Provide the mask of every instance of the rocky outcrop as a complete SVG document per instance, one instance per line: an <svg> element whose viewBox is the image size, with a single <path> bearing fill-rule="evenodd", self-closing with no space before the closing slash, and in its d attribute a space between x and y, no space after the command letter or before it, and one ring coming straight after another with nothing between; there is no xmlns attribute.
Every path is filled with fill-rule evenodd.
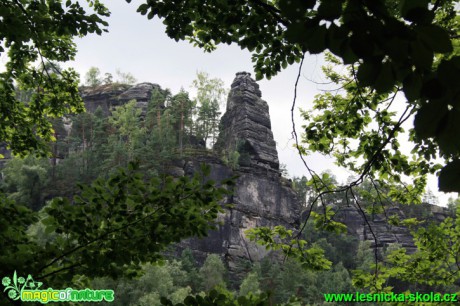
<svg viewBox="0 0 460 306"><path fill-rule="evenodd" d="M238 169L232 169L225 165L219 158L196 158L184 164L184 173L190 173L191 168L197 170L200 163L205 162L211 166L211 178L217 182L234 175L238 176L234 190L233 195L225 200L225 204L232 204L232 208L227 208L219 218L222 222L218 229L209 233L208 237L201 239L190 239L181 243L181 248L190 247L199 258L204 259L208 253L221 254L232 272L237 271L240 264L249 261L258 261L270 253L262 247L251 242L247 239L245 231L253 227L283 225L290 229L298 229L301 212L301 207L297 195L290 186L284 185L281 179L275 141L273 137L267 103L261 99L261 95L258 84L251 78L249 73L242 72L237 74L228 97L227 109L221 120L221 132L215 146L223 154L229 151L236 150L240 153L240 160Z"/></svg>
<svg viewBox="0 0 460 306"><path fill-rule="evenodd" d="M231 86L227 104L227 109L221 120L221 132L214 148L223 155L236 151L239 153L240 159L239 165L241 171L245 171L263 173L279 174L279 162L270 122L268 103L261 99L261 93L259 89L259 85L251 78L249 73L243 72L239 72L236 76Z"/></svg>
<svg viewBox="0 0 460 306"><path fill-rule="evenodd" d="M358 208L353 206L339 208L336 216L337 220L345 224L350 234L356 237L361 241L369 241L372 248L377 247L381 251L386 247L391 244L397 243L406 248L410 254L416 250L412 237L408 228L399 226L391 225L387 222L387 217L383 214L377 214L374 216L367 216L367 222ZM386 209L386 215L389 216L397 215L401 219L405 219L406 217L402 210L396 207Z"/></svg>
<svg viewBox="0 0 460 306"><path fill-rule="evenodd" d="M0 169L2 168L7 161L11 159L11 151L8 150L5 143L1 143L0 141ZM0 180L2 179L1 174L0 172Z"/></svg>
<svg viewBox="0 0 460 306"><path fill-rule="evenodd" d="M409 218L415 218L423 222L420 226L425 226L433 222L438 223L442 222L449 214L447 209L435 205L424 203L425 204L407 206L397 205L386 209L384 214L376 214L372 216L367 215L367 222L359 208L351 205L347 207L342 207L336 210L336 219L346 225L350 234L356 237L361 241L369 241L371 247L376 248L381 252L383 249L391 244L398 244L405 248L408 253L414 253L416 249L410 229L403 226L397 226L389 223L388 219L395 215L400 221Z"/></svg>
<svg viewBox="0 0 460 306"><path fill-rule="evenodd" d="M85 87L80 88L80 92L85 104L86 110L92 113L99 107L101 107L105 115L109 115L110 112L114 107L125 104L132 100L136 100L137 106L143 111L142 114L144 115L154 89L162 90L158 84L154 84L145 82L134 85L135 86L120 84L110 84L99 86L95 88Z"/></svg>
<svg viewBox="0 0 460 306"><path fill-rule="evenodd" d="M81 87L80 90L81 97L83 98L85 106L87 112L94 113L99 106L107 117L110 113L111 109L115 106L120 105L119 103L118 96L127 90L131 87L130 85L110 84L99 86L94 88L90 87Z"/></svg>

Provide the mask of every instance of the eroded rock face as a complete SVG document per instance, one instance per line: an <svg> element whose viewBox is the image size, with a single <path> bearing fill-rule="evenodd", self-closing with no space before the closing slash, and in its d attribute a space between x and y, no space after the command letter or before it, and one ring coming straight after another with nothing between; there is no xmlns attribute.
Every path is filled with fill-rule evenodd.
<svg viewBox="0 0 460 306"><path fill-rule="evenodd" d="M133 86L120 84L111 84L100 86L93 88L84 87L80 89L81 95L84 101L86 109L89 112L94 113L97 108L101 107L105 115L109 115L110 112L114 107L125 104L131 100L136 100L138 107L145 113L153 91L155 89L161 90L161 87L157 84L143 82L145 83L140 83Z"/></svg>
<svg viewBox="0 0 460 306"><path fill-rule="evenodd" d="M4 157L0 157L0 169L3 168L4 164L9 160L11 159L11 151L8 150L5 143L0 142L0 155ZM2 178L2 176L0 172L0 181Z"/></svg>
<svg viewBox="0 0 460 306"><path fill-rule="evenodd" d="M201 162L205 162L211 166L211 179L218 182L234 175L238 176L234 190L233 195L225 200L225 204L233 204L232 208L227 209L219 218L222 223L217 230L213 231L204 239L190 239L181 243L181 248L190 247L202 261L208 253L216 253L221 255L227 263L231 272L238 271L238 265L246 261L259 261L269 253L266 249L249 241L246 236L245 230L256 227L283 225L290 229L296 230L299 225L301 207L299 199L293 189L282 182L275 142L273 137L267 103L261 99L261 93L256 82L252 80L249 73L242 72L237 74L228 97L227 110L221 120L221 132L215 146L222 155L237 149L241 155L247 154L245 163L240 163L238 169L234 170L224 164L220 159L198 158L186 163L185 173L190 173L191 167L197 171Z"/></svg>
<svg viewBox="0 0 460 306"><path fill-rule="evenodd" d="M397 205L393 207L387 207L384 214L382 213L367 217L367 223L361 212L356 206L342 207L337 211L337 220L346 224L350 234L355 236L361 241L369 241L372 248L377 248L380 255L384 249L392 244L398 244L405 248L408 253L414 253L416 249L410 229L404 226L397 226L389 223L388 218L395 215L400 221L409 218L415 218L425 223L420 226L426 226L431 223L441 223L449 214L447 208L425 203L419 205L409 206Z"/></svg>
<svg viewBox="0 0 460 306"><path fill-rule="evenodd" d="M337 220L347 225L348 231L350 234L356 237L361 241L369 241L372 248L376 247L379 251L379 254L382 254L383 249L391 244L395 244L396 243L407 249L408 253L412 253L416 250L411 233L408 228L389 224L386 216L382 214L378 214L373 217L367 217L367 223L359 209L353 206L349 207L342 207L337 213ZM386 210L386 214L389 216L396 215L401 219L405 219L406 217L404 213L397 207L393 207Z"/></svg>
<svg viewBox="0 0 460 306"><path fill-rule="evenodd" d="M234 151L238 151L240 155L240 167L242 171L265 173L269 172L279 174L279 162L270 122L268 103L261 99L261 93L259 89L259 85L252 79L249 73L243 72L238 72L231 86L231 90L228 97L227 109L221 120L221 132L214 148L222 155L229 154Z"/></svg>
<svg viewBox="0 0 460 306"><path fill-rule="evenodd" d="M118 96L124 92L132 86L126 85L109 84L107 85L99 86L95 88L85 87L80 88L80 93L83 99L85 106L87 112L94 113L99 106L107 117L109 115L112 108L119 105Z"/></svg>

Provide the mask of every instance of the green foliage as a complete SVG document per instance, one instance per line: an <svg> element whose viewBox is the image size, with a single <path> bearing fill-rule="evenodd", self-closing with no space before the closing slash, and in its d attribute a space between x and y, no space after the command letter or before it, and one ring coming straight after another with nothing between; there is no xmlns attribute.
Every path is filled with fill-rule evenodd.
<svg viewBox="0 0 460 306"><path fill-rule="evenodd" d="M272 229L265 227L259 227L250 229L246 231L247 237L252 241L264 246L268 250L280 250L283 254L299 261L304 269L311 269L316 270L329 269L331 266L331 262L324 257L324 251L316 245L312 245L307 248L308 242L302 239L293 239L293 234L292 230L288 230L282 226L276 226ZM283 242L287 240L287 243Z"/></svg>
<svg viewBox="0 0 460 306"><path fill-rule="evenodd" d="M216 78L210 79L208 74L204 72L197 72L196 78L192 84L197 91L197 117L195 121L195 132L197 137L204 140L207 145L208 139L211 140L211 145L214 145L219 131L220 105L225 97L226 91L223 86L224 85L222 80Z"/></svg>
<svg viewBox="0 0 460 306"><path fill-rule="evenodd" d="M120 71L122 70L117 69L116 71L117 77L118 75L117 83L122 84L128 85L132 85L136 83L137 81L137 80L132 74L128 72L127 73Z"/></svg>
<svg viewBox="0 0 460 306"><path fill-rule="evenodd" d="M186 237L194 236L201 237L214 227L213 221L222 209L217 201L227 192L222 187L216 188L211 181L202 183L202 179L198 175L193 178L182 177L177 180L168 177L164 182L154 178L149 182L145 182L140 174L136 172L136 164L130 163L128 170L120 170L106 180L100 179L93 182L91 186L83 186L81 195L75 197L72 204L66 199L55 199L45 211L49 216L43 221L48 231L66 235L70 244L63 246L59 255L44 267L49 275L61 271L65 272L68 268L67 262L74 263L73 273L82 273L89 277L108 275L115 277L130 274L133 269L138 269L141 262L154 262L160 258L160 253L170 244ZM112 265L104 264L107 257L111 258ZM204 175L208 172L203 167Z"/></svg>
<svg viewBox="0 0 460 306"><path fill-rule="evenodd" d="M250 294L257 295L261 293L260 288L259 280L258 279L258 275L254 272L252 272L247 274L240 287L239 291L239 295L241 296L245 296Z"/></svg>
<svg viewBox="0 0 460 306"><path fill-rule="evenodd" d="M252 53L257 79L264 77L270 78L289 65L301 60L305 51L314 54L328 50L340 58L342 63L350 66L350 77L343 81L335 78L348 93L346 97L324 94L316 106L320 114L315 116L307 128L306 140L311 149L327 154L334 153L340 164L362 173L373 173L385 181L389 176L399 184L399 173L414 175L416 179L406 196L398 193L392 195L410 201L418 199L416 193L423 189L425 174L438 171L433 158L424 156L439 153L447 164L440 172L439 185L442 191L459 191L458 157L460 149L456 136L459 132L457 99L459 88L456 77L460 72L460 61L458 50L459 21L455 1L404 1L398 6L392 1L379 0L375 1L287 1L238 1L226 2L209 0L203 2L191 1L176 8L173 1L142 3L137 11L151 19L156 16L164 20L167 35L176 40L188 40L207 51L212 51L218 43L236 44ZM412 162L400 152L396 134L402 133L402 123L415 115L415 119L411 139L415 146L413 153L419 152ZM405 104L406 112L399 118L386 107L394 100L387 97L398 92L404 93L407 99ZM359 139L359 146L354 149L349 148L349 139ZM371 121L378 122L379 130L367 129ZM350 157L363 162L359 166L354 162L346 162Z"/></svg>
<svg viewBox="0 0 460 306"><path fill-rule="evenodd" d="M220 287L225 288L224 273L226 269L221 260L219 256L215 254L211 254L207 256L207 257L203 265L199 270L200 276L203 282L203 289L207 292L216 287Z"/></svg>
<svg viewBox="0 0 460 306"><path fill-rule="evenodd" d="M187 144L187 136L192 135L193 125L193 120L192 115L193 113L194 103L189 97L188 93L181 89L181 91L170 99L168 107L169 107L173 121L174 132L176 131L178 145L180 154L182 154L184 148Z"/></svg>
<svg viewBox="0 0 460 306"><path fill-rule="evenodd" d="M236 170L239 168L239 163L240 153L237 151L229 151L231 152L226 152L227 154L227 156L225 156L224 155L223 160L231 169Z"/></svg>
<svg viewBox="0 0 460 306"><path fill-rule="evenodd" d="M56 198L39 214L0 195L2 225L0 229L0 235L3 242L0 257L2 275L12 274L14 270L23 273L29 273L56 286L71 282L77 284L82 281L87 284L87 279L106 275L115 278L122 276L134 277L145 262L156 262L162 258L161 254L170 244L191 236L198 237L205 236L209 230L214 228L217 214L222 211L219 201L228 191L222 187L215 187L214 182L204 179L210 173L207 167L202 167L202 176L197 173L194 178L189 177L146 180L139 172L136 164L131 163L127 169L121 169L106 179L98 179L89 186L81 186L81 194L74 197L72 202L65 198ZM172 279L182 277L181 268L173 265L169 272ZM167 284L165 277L152 276L152 280L161 281L158 286ZM179 291L176 296L182 296L185 292ZM35 225L27 230L31 224Z"/></svg>
<svg viewBox="0 0 460 306"><path fill-rule="evenodd" d="M46 186L49 180L50 165L48 160L32 156L28 156L24 158L16 157L7 162L2 171L4 177L1 182L4 190L8 193L8 197L14 201L28 206L32 209L37 211L43 206L46 195Z"/></svg>
<svg viewBox="0 0 460 306"><path fill-rule="evenodd" d="M91 67L87 72L85 75L85 84L88 86L92 87L96 87L102 84L102 81L100 77L100 72L99 68L95 67Z"/></svg>
<svg viewBox="0 0 460 306"><path fill-rule="evenodd" d="M259 296L250 295L248 296L241 296L237 298L230 292L222 288L218 288L210 291L207 295L190 295L181 303L174 304L171 300L162 297L161 301L162 305L173 306L197 305L210 306L253 306L251 305L257 306L268 305L268 300L267 296L263 294Z"/></svg>
<svg viewBox="0 0 460 306"><path fill-rule="evenodd" d="M190 286L193 292L197 292L201 290L202 284L201 274L198 271L196 262L190 249L185 249L182 253L180 258L182 265L182 269L187 273L187 277L182 279L182 285Z"/></svg>
<svg viewBox="0 0 460 306"><path fill-rule="evenodd" d="M315 212L311 212L311 216L317 229L320 229L337 233L338 234L342 233L346 233L347 229L346 225L340 222L332 220L335 215L335 213L330 206L325 208L325 213L323 214L319 214Z"/></svg>
<svg viewBox="0 0 460 306"><path fill-rule="evenodd" d="M457 281L459 272L457 262L458 255L460 251L459 239L460 235L459 231L460 227L459 218L460 210L457 210L457 219L446 218L438 227L432 224L427 227L420 227L417 231L413 233L417 251L412 254L407 254L405 248L397 248L393 250L388 250L385 261L388 264L378 263L378 275L373 274L373 269L366 272L360 270L355 272L353 283L358 287L368 288L374 291L383 290L389 279L393 278L415 284L427 285L431 287L436 286L449 286Z"/></svg>
<svg viewBox="0 0 460 306"><path fill-rule="evenodd" d="M139 149L142 145L142 138L145 134L145 128L141 127L140 120L141 109L137 108L135 100L131 100L126 104L115 108L108 120L109 124L114 128L116 132L111 134L108 139L107 151L110 152L109 160L111 163L107 168L112 168L118 166L126 166L128 162L136 159L139 155Z"/></svg>
<svg viewBox="0 0 460 306"><path fill-rule="evenodd" d="M297 193L299 197L301 203L304 208L307 204L307 196L310 191L310 188L308 188L307 183L308 179L304 176L300 177L302 178L297 177L293 177L292 182L292 187Z"/></svg>
<svg viewBox="0 0 460 306"><path fill-rule="evenodd" d="M83 111L83 104L78 92L78 74L72 69L50 71L46 68L48 64L68 61L75 59L76 49L72 39L77 36L84 36L90 33L102 34L108 24L101 18L109 16L109 12L100 1L86 1L93 4L91 8L93 13L86 11L78 1L66 1L65 8L63 3L49 0L45 1L3 1L0 5L2 34L0 38L0 55L6 55L6 71L0 74L0 88L1 112L0 139L6 142L9 148L15 153L24 155L28 152L35 152L45 154L49 152L47 143L54 139L52 126L50 122L50 118L58 118L70 113L78 113ZM26 104L22 102L15 94L16 89L32 93ZM41 65L36 68L32 66L38 61Z"/></svg>

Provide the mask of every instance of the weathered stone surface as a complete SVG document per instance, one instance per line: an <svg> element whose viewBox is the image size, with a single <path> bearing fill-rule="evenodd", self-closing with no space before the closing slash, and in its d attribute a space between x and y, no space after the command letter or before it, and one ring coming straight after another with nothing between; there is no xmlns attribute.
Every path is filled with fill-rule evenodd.
<svg viewBox="0 0 460 306"><path fill-rule="evenodd" d="M249 73L238 73L233 83L228 99L227 110L221 120L222 131L219 136L216 145L221 154L238 149L238 145L249 152L250 162L237 170L233 170L223 164L220 159L196 158L185 163L184 168L185 175L190 175L199 169L199 163L205 162L211 166L210 178L218 182L234 175L238 176L234 190L233 195L225 200L225 204L232 204L232 208L227 208L220 218L222 222L218 229L209 233L208 237L201 239L190 239L181 243L181 248L190 247L202 262L208 253L219 253L228 264L230 271L234 272L238 270L238 265L246 261L259 261L270 253L264 248L251 242L247 239L245 231L254 227L283 225L290 229L297 229L299 225L301 207L297 195L292 189L280 176L278 159L275 142L273 137L267 103L260 99L261 94L257 83L251 79Z"/></svg>
<svg viewBox="0 0 460 306"><path fill-rule="evenodd" d="M6 148L6 144L0 142L0 155L4 156L2 157L4 158L0 158L0 170L8 160L11 159L11 151L10 151ZM2 179L1 174L0 172L0 179Z"/></svg>
<svg viewBox="0 0 460 306"><path fill-rule="evenodd" d="M80 93L84 101L87 112L94 113L98 107L102 107L101 108L107 117L110 113L111 109L115 106L120 105L119 101L118 96L127 90L132 86L129 85L109 84L107 85L99 86L95 88L87 87L80 87Z"/></svg>
<svg viewBox="0 0 460 306"><path fill-rule="evenodd" d="M224 154L237 150L240 154L241 161L246 153L249 159L243 164L240 162L241 171L258 172L270 172L279 174L279 162L275 143L271 129L268 104L261 99L261 94L258 84L251 78L249 73L241 72L237 74L231 86L227 104L227 109L221 120L221 132L215 146L216 150Z"/></svg>
<svg viewBox="0 0 460 306"><path fill-rule="evenodd" d="M367 223L359 209L353 206L345 207L341 207L337 212L337 220L347 225L349 233L357 237L362 241L366 240L371 242L372 247L378 246L379 251L391 244L398 243L407 249L408 253L413 253L416 249L413 239L409 229L405 227L392 225L387 222L387 216L391 216L395 215L401 220L408 218L416 217L417 219L426 221L426 223L434 222L438 223L443 221L449 213L445 208L429 204L423 204L423 209L425 216L419 215L419 212L404 212L404 206L399 206L391 207L386 209L386 214L377 214L372 217L367 216Z"/></svg>
<svg viewBox="0 0 460 306"><path fill-rule="evenodd" d="M140 83L130 88L118 96L118 99L121 104L125 104L131 100L136 100L137 106L142 110L142 114L145 115L147 108L147 106L151 98L154 89L161 90L161 88L158 84L154 84L146 82Z"/></svg>
<svg viewBox="0 0 460 306"><path fill-rule="evenodd" d="M111 84L100 86L94 88L84 87L80 88L81 95L83 99L88 112L94 112L99 107L101 107L105 115L108 115L114 107L125 104L131 100L136 100L138 107L145 113L153 91L155 89L161 90L161 87L157 84L145 82L134 85Z"/></svg>

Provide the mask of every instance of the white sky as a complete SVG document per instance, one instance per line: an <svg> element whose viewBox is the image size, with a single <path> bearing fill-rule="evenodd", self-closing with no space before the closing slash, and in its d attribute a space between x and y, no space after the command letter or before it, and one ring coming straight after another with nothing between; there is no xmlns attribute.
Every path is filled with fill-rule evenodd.
<svg viewBox="0 0 460 306"><path fill-rule="evenodd" d="M76 40L78 52L75 62L64 65L74 67L80 74L82 81L87 70L93 66L98 67L102 74L109 72L115 76L116 69L133 74L139 82L150 82L159 84L163 88L169 88L176 94L182 87L193 95L190 85L195 78L197 71L206 71L211 77L222 79L228 89L237 71L249 71L254 77L250 52L240 50L238 46L219 45L218 49L212 53L206 53L186 42L176 42L165 35L163 24L157 18L150 20L136 12L139 1L128 4L124 1L104 1L111 12L111 16L107 20L109 24L109 33L103 33L102 36L90 35ZM292 129L290 112L295 81L299 65L293 65L270 80L259 81L262 98L269 103L272 128L277 146L280 162L286 164L290 176L300 176L308 174L293 146L293 141L291 135ZM308 56L304 62L303 75L299 81L297 107L307 108L314 95L320 94L320 88L309 79L321 83L321 67L323 63L321 56ZM318 172L330 169L343 182L351 173L336 167L331 160L317 155L306 157L309 166ZM432 191L437 190L437 178L430 178L429 187ZM435 192L439 199L439 204L446 204L448 196ZM302 122L297 110L296 118L298 134L300 134Z"/></svg>

